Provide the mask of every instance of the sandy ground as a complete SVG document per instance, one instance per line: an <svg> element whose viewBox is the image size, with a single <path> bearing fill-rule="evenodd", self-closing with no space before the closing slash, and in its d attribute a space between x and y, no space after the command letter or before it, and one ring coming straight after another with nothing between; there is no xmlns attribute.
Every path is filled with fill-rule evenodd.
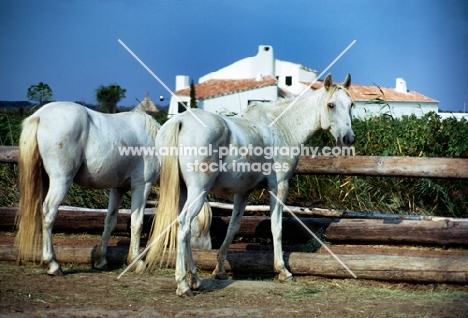
<svg viewBox="0 0 468 318"><path fill-rule="evenodd" d="M193 298L181 298L175 294L175 284L171 270L155 274L143 274L127 273L118 281L117 277L123 268L100 272L85 266L64 265L65 277L49 277L39 265L29 264L20 267L11 262L2 262L0 266L0 317L149 317L343 317L468 317L468 286L434 284L426 285L398 284L361 280L337 280L314 277L298 277L295 283L281 283L270 277L237 277L233 280L220 281L212 279L209 273L201 273L203 284Z"/></svg>

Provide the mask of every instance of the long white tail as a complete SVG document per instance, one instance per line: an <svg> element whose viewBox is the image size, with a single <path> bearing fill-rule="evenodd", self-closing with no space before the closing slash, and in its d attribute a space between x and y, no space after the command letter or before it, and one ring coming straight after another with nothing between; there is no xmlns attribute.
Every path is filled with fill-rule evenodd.
<svg viewBox="0 0 468 318"><path fill-rule="evenodd" d="M160 188L158 208L153 221L148 244L151 245L146 256L145 263L147 269L152 269L157 266L168 265L174 261L177 244L178 214L180 184L179 163L179 158L178 153L174 154L171 154L160 157L161 170L160 171ZM168 149L177 149L179 142L178 140L181 122L166 125L165 129L160 130L158 138L162 138L164 145ZM210 207L207 201L198 215L199 232L203 236L207 236L211 225L212 215L211 207Z"/></svg>
<svg viewBox="0 0 468 318"><path fill-rule="evenodd" d="M43 198L42 171L42 160L39 152L37 140L37 133L40 117L29 117L22 123L22 132L20 138L20 147L19 167L20 175L19 179L20 187L20 198L19 209L16 218L16 226L18 230L15 241L18 251L18 262L24 259L29 259L32 255L34 259L40 243L42 227L42 202Z"/></svg>
<svg viewBox="0 0 468 318"><path fill-rule="evenodd" d="M212 211L211 206L210 206L208 201L205 201L205 202L200 212L197 216L199 219L199 230L201 234L202 235L206 235L209 231L211 226L212 220Z"/></svg>
<svg viewBox="0 0 468 318"><path fill-rule="evenodd" d="M177 223L179 196L179 161L178 154L173 154L160 157L161 170L160 175L160 187L159 202L157 212L154 217L149 240L148 242L151 246L146 256L145 264L148 269L152 269L159 263L160 267L166 259L166 265L174 259L176 247L177 235ZM178 147L178 138L180 123L178 122L159 131L159 134L163 134L164 145L171 149L171 147Z"/></svg>

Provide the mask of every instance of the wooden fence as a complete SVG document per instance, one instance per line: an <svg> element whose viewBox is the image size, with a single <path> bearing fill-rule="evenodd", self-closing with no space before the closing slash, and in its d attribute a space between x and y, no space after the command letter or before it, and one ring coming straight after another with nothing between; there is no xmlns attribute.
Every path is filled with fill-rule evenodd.
<svg viewBox="0 0 468 318"><path fill-rule="evenodd" d="M295 172L297 174L353 175L362 176L416 177L434 178L464 179L468 178L468 159L448 158L406 157L359 156L340 156L336 157L328 156L313 157L309 156L301 156ZM17 163L19 155L18 147L1 146L0 149L0 163Z"/></svg>
<svg viewBox="0 0 468 318"><path fill-rule="evenodd" d="M321 233L327 241L333 243L332 249L349 268L360 278L396 281L425 282L468 283L468 249L468 220L444 218L425 219L401 216L365 215L350 211L306 211L302 208L293 207L295 213L305 212L320 218L305 218L301 220L310 228ZM295 173L301 174L348 175L367 176L410 177L468 179L468 159L397 157L353 156L351 157L301 157ZM312 254L285 250L286 265L296 274L317 275L328 277L346 278L350 275L332 258L321 251ZM265 272L272 271L272 251L254 244L246 244L243 250L230 250L226 266L233 271ZM82 211L72 209L68 211L61 209L53 230L64 231L92 231L101 232L105 215L104 211ZM56 249L59 260L66 262L91 263L95 247L73 245L69 247L59 243ZM269 219L265 217L244 217L239 235L246 237L263 237L268 239L270 235L270 226ZM294 240L299 237L303 241L310 237L293 218L288 218L286 214L283 223L283 239ZM215 265L216 251L195 251L194 256L199 267L211 271ZM13 237L0 238L0 260L14 260L16 255L12 242ZM0 208L0 229L12 229L16 208ZM109 247L108 261L123 263L128 249L127 244ZM18 163L18 147L0 147L0 163ZM212 236L224 237L230 217L213 217ZM391 244L426 245L444 247L456 245L456 249L441 250L425 249L402 249ZM117 229L121 231L128 231L130 219L129 211L120 211ZM145 217L145 226L149 227L150 212ZM218 204L214 203L213 208L224 208ZM357 243L366 245L339 245ZM252 207L258 211L261 207Z"/></svg>

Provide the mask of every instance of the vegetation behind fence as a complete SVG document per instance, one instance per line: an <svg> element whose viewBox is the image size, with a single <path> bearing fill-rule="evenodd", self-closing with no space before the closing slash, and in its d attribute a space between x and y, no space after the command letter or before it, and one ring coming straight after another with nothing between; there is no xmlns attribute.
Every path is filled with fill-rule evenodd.
<svg viewBox="0 0 468 318"><path fill-rule="evenodd" d="M290 193L287 203L293 205L314 206L361 211L380 211L386 213L396 213L463 217L468 215L468 180L448 180L415 178L295 175L290 186ZM356 135L355 149L357 155L380 156L416 156L458 158L468 158L468 122L464 119L457 121L454 117L442 120L436 113L430 113L420 118L412 116L395 119L388 116L375 117L363 120L357 119L353 121L353 129ZM0 206L15 206L20 198L17 186L18 168L14 165L2 164L0 168ZM74 185L66 198L64 204L94 208L107 208L107 192L84 189ZM0 146L18 145L20 126L23 117L13 112L1 111L0 116ZM327 132L319 132L309 144L313 146L330 146L334 144L331 134ZM268 200L268 191L257 191L251 196L250 204L266 204ZM233 198L211 195L212 200L229 201ZM130 198L127 194L123 204L127 209L130 205ZM162 114L158 114L158 122L162 120Z"/></svg>

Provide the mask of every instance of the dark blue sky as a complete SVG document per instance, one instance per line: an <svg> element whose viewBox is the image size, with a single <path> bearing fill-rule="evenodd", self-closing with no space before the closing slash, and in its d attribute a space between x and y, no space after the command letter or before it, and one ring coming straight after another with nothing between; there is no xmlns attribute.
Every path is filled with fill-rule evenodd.
<svg viewBox="0 0 468 318"><path fill-rule="evenodd" d="M257 53L258 45L273 45L276 58L297 63L321 71L353 40L358 41L330 70L336 80L342 81L347 73L351 73L354 83L394 87L396 76L406 79L408 88L438 100L440 110L463 110L464 101L468 102L468 0L412 0L404 1L342 0L310 1L238 0L234 1L214 0L137 0L0 0L0 100L26 100L27 87L41 81L51 85L55 100L83 101L95 104L95 90L101 85L118 84L127 89L126 98L120 104L126 106L134 105L148 91L156 102L160 94L169 96L157 81L117 42L119 38L134 51L170 88L174 88L176 75L188 75L197 81L200 76Z"/></svg>

